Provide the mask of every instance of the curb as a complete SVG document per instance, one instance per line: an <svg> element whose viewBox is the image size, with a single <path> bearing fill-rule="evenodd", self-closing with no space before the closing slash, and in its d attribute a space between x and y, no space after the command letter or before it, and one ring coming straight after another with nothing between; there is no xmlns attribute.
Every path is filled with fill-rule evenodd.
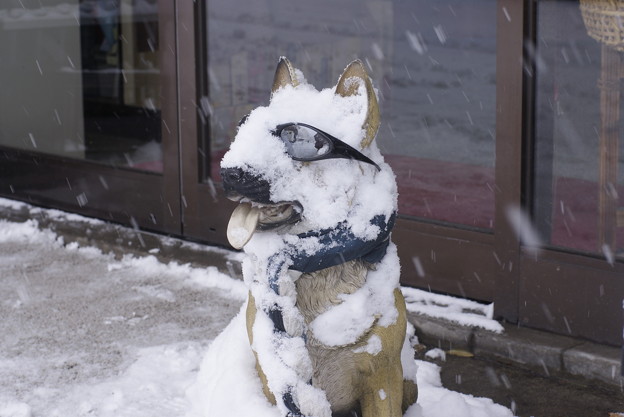
<svg viewBox="0 0 624 417"><path fill-rule="evenodd" d="M477 355L486 355L541 369L548 376L553 372L563 372L601 381L624 390L624 379L621 375L621 349L542 331L505 324L503 333L499 334L481 329L457 325L452 322L409 312L408 319L415 327L420 343L444 349L462 349ZM0 205L0 219L19 222L35 219L41 228L47 228L61 236L66 243L75 242L81 245L96 247L106 253L113 253L119 257L129 254L140 256L151 254L163 262L189 263L195 267L216 266L220 271L241 278L241 257L229 250L182 240L55 210L43 209L16 201L12 206Z"/></svg>
<svg viewBox="0 0 624 417"><path fill-rule="evenodd" d="M408 312L409 321L416 327L416 333L420 342L430 346L437 346L444 350L455 349L462 349L477 355L487 355L540 369L548 376L553 372L562 372L597 380L624 389L624 379L621 375L621 353L620 348L603 345L574 338L508 324L503 324L505 331L499 334L477 328L460 326L444 320L424 316Z"/></svg>
<svg viewBox="0 0 624 417"><path fill-rule="evenodd" d="M76 242L82 246L88 246L95 247L106 253L113 253L118 259L126 255L143 256L152 255L163 262L176 262L182 264L188 263L197 267L215 266L220 271L238 277L242 277L240 262L241 257L231 250L167 236L83 216L52 209L40 208L15 200L13 205L7 206L0 204L0 219L16 222L37 221L39 228L51 230L62 238L65 244Z"/></svg>

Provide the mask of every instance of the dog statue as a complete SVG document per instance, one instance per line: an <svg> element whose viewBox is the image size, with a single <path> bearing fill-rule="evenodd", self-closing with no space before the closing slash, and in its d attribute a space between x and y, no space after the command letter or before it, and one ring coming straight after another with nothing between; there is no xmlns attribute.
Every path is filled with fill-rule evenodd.
<svg viewBox="0 0 624 417"><path fill-rule="evenodd" d="M229 243L249 254L243 264L244 279L250 288L246 317L249 341L256 357L256 366L267 399L288 416L360 415L364 417L400 417L417 398L413 352L406 335L407 324L405 302L398 287L400 270L396 248L389 239L396 215L397 197L395 177L374 142L380 121L376 92L362 62L357 59L347 66L334 89L317 90L305 81L303 74L282 56L277 67L269 105L255 109L240 122L236 137L221 163L221 173L227 197L240 203L232 214L227 230Z"/></svg>

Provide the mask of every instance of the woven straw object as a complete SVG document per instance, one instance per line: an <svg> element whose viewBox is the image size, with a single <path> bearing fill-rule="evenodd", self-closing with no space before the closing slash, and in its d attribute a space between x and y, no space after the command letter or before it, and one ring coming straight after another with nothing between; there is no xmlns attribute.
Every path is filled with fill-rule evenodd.
<svg viewBox="0 0 624 417"><path fill-rule="evenodd" d="M612 47L619 51L624 51L624 0L580 0L580 7L585 26L589 35L593 38L602 43Z"/></svg>

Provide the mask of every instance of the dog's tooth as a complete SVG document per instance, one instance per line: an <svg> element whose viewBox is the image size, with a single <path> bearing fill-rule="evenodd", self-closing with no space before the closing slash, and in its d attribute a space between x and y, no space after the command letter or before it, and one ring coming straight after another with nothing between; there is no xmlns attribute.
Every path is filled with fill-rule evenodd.
<svg viewBox="0 0 624 417"><path fill-rule="evenodd" d="M260 215L260 210L249 203L241 203L233 212L229 221L227 229L227 237L229 242L234 248L239 249L243 248L246 243L251 239L257 227Z"/></svg>

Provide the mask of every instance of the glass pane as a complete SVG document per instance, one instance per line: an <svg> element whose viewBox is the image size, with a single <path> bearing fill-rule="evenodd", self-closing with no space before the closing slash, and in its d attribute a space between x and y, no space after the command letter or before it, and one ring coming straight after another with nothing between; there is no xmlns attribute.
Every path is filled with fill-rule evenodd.
<svg viewBox="0 0 624 417"><path fill-rule="evenodd" d="M534 213L542 236L549 245L602 254L612 261L616 255L621 257L624 247L624 192L622 146L622 117L619 104L621 92L620 79L624 67L621 19L624 15L624 6L619 2L585 1L539 2L536 59L537 93L536 97L535 200Z"/></svg>
<svg viewBox="0 0 624 417"><path fill-rule="evenodd" d="M218 163L233 137L238 120L256 106L267 103L277 60L282 55L288 57L305 75L307 80L320 90L334 85L345 66L354 58L360 58L366 63L379 95L382 112L382 124L377 139L385 158L394 168L399 186L399 212L403 214L483 228L491 228L494 216L495 102L496 0L424 0L419 2L382 0L363 2L352 0L337 2L326 0L298 3L282 0L232 2L218 0L210 2L208 9L208 62L209 98L204 97L202 108L206 117L211 116L211 175L218 179Z"/></svg>
<svg viewBox="0 0 624 417"><path fill-rule="evenodd" d="M113 165L160 172L162 168L158 31L158 13L156 1L110 0L6 0L0 3L0 50L4 51L0 64L0 78L2 85L0 96L0 145L74 158L85 159Z"/></svg>

